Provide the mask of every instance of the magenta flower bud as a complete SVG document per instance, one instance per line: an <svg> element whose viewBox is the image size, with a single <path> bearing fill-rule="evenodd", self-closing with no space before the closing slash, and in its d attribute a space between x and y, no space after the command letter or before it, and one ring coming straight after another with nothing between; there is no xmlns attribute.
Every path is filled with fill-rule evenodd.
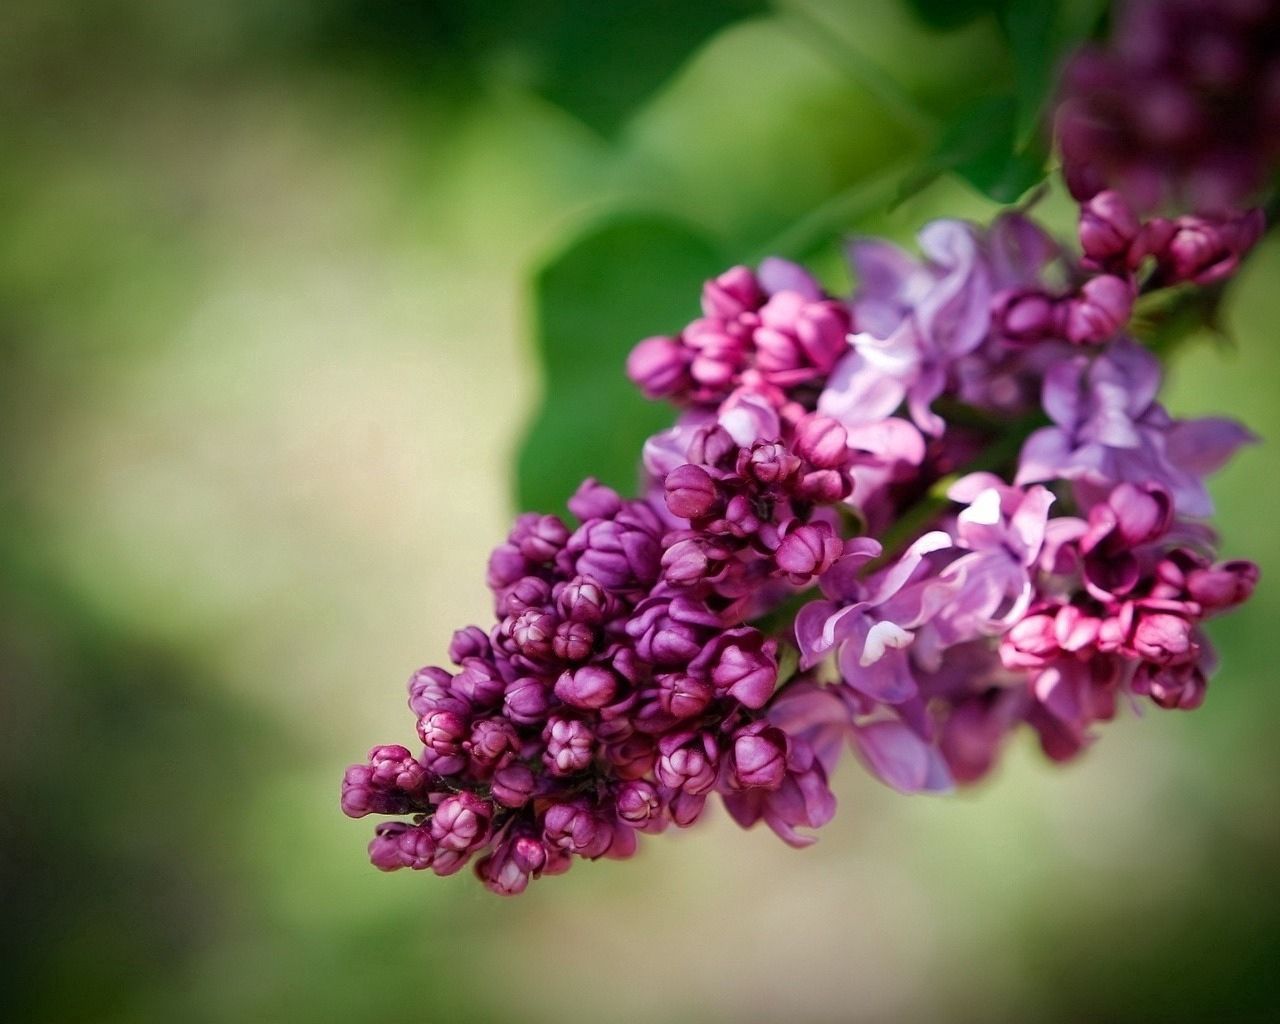
<svg viewBox="0 0 1280 1024"><path fill-rule="evenodd" d="M690 537L671 544L664 552L661 561L663 579L669 583L686 586L702 581L708 576L710 563L706 549L701 539L697 537Z"/></svg>
<svg viewBox="0 0 1280 1024"><path fill-rule="evenodd" d="M1207 685L1207 681L1203 672L1197 665L1161 666L1146 661L1138 666L1131 683L1131 689L1135 694L1148 696L1159 706L1166 709L1194 710L1203 703Z"/></svg>
<svg viewBox="0 0 1280 1024"><path fill-rule="evenodd" d="M816 467L827 469L841 467L849 460L848 432L841 423L829 417L817 414L808 414L800 420L795 429L795 449L800 456Z"/></svg>
<svg viewBox="0 0 1280 1024"><path fill-rule="evenodd" d="M520 653L533 660L539 660L549 658L553 651L553 640L557 625L554 616L542 611L531 608L513 619L506 619L503 627Z"/></svg>
<svg viewBox="0 0 1280 1024"><path fill-rule="evenodd" d="M599 582L588 576L579 576L570 581L561 592L558 599L558 608L565 619L590 625L599 625L607 618L610 610L610 601L608 593Z"/></svg>
<svg viewBox="0 0 1280 1024"><path fill-rule="evenodd" d="M995 296L992 303L992 318L996 333L1007 342L1017 345L1031 345L1048 340L1061 337L1063 329L1062 320L1063 309L1058 299L1036 288L1009 289Z"/></svg>
<svg viewBox="0 0 1280 1024"><path fill-rule="evenodd" d="M522 725L529 725L542 722L550 705L549 685L534 677L521 677L513 681L505 690L503 705L505 714L513 721Z"/></svg>
<svg viewBox="0 0 1280 1024"><path fill-rule="evenodd" d="M634 779L623 784L619 789L616 796L616 808L618 818L630 826L641 829L660 818L663 808L662 801L657 791L651 783L642 779Z"/></svg>
<svg viewBox="0 0 1280 1024"><path fill-rule="evenodd" d="M591 626L581 622L568 621L560 623L556 628L552 646L555 656L563 661L579 662L587 659L593 652L595 641L595 632Z"/></svg>
<svg viewBox="0 0 1280 1024"><path fill-rule="evenodd" d="M1164 535L1168 530L1173 518L1173 502L1168 492L1156 485L1139 485L1125 482L1118 485L1107 499L1107 504L1114 513L1116 531L1121 542L1129 548L1150 542Z"/></svg>
<svg viewBox="0 0 1280 1024"><path fill-rule="evenodd" d="M800 460L783 445L776 442L760 442L747 449L743 449L738 456L737 471L739 475L756 482L764 487L784 487L797 473L800 468Z"/></svg>
<svg viewBox="0 0 1280 1024"><path fill-rule="evenodd" d="M550 562L563 547L570 535L568 528L557 516L528 514L520 517L517 528L512 534L512 538L526 559L536 564Z"/></svg>
<svg viewBox="0 0 1280 1024"><path fill-rule="evenodd" d="M543 611L548 604L551 596L551 587L544 579L531 576L525 576L516 581L503 591L500 601L500 613L509 616L518 616L528 610Z"/></svg>
<svg viewBox="0 0 1280 1024"><path fill-rule="evenodd" d="M417 724L417 732L424 745L438 755L444 757L451 757L460 753L463 740L467 737L469 731L466 719L452 711L440 709L428 712L419 718Z"/></svg>
<svg viewBox="0 0 1280 1024"><path fill-rule="evenodd" d="M783 539L774 555L774 560L780 572L796 585L803 585L825 572L843 552L843 543L827 523L820 522L801 526L788 533Z"/></svg>
<svg viewBox="0 0 1280 1024"><path fill-rule="evenodd" d="M606 747L605 754L617 777L624 779L634 779L644 777L652 771L657 757L653 740L647 736L639 734L633 734Z"/></svg>
<svg viewBox="0 0 1280 1024"><path fill-rule="evenodd" d="M626 362L627 375L648 399L659 399L679 394L690 386L688 375L688 351L674 339L669 337L657 336L642 340L631 350Z"/></svg>
<svg viewBox="0 0 1280 1024"><path fill-rule="evenodd" d="M714 696L714 688L709 680L682 673L670 673L658 677L657 681L659 685L658 698L661 709L676 719L683 719L701 714L709 705Z"/></svg>
<svg viewBox="0 0 1280 1024"><path fill-rule="evenodd" d="M422 788L426 781L426 771L406 747L398 745L384 745L373 748L368 754L368 763L372 773L372 781L377 785L399 790L406 793L413 793Z"/></svg>
<svg viewBox="0 0 1280 1024"><path fill-rule="evenodd" d="M567 505L572 514L583 522L594 519L612 519L623 509L622 498L612 489L600 483L595 478L587 478L582 482L573 496L568 499Z"/></svg>
<svg viewBox="0 0 1280 1024"><path fill-rule="evenodd" d="M678 467L667 474L664 484L666 505L674 516L692 520L707 516L714 510L719 498L717 487L709 474L700 466L688 464Z"/></svg>
<svg viewBox="0 0 1280 1024"><path fill-rule="evenodd" d="M407 867L413 870L421 870L431 866L435 853L435 844L427 826L414 826L401 822L384 822L376 827L374 837L368 848L370 859L374 866L385 872Z"/></svg>
<svg viewBox="0 0 1280 1024"><path fill-rule="evenodd" d="M523 762L512 759L500 765L494 772L490 780L490 792L495 801L505 807L516 809L525 806L536 791L536 780L531 769Z"/></svg>
<svg viewBox="0 0 1280 1024"><path fill-rule="evenodd" d="M702 292L702 309L706 316L729 320L759 308L765 297L754 272L745 266L735 266L704 284Z"/></svg>
<svg viewBox="0 0 1280 1024"><path fill-rule="evenodd" d="M611 703L618 692L618 681L616 676L608 669L597 666L585 666L574 670L564 672L558 679L555 685L555 693L558 698L567 704L580 709L599 709Z"/></svg>
<svg viewBox="0 0 1280 1024"><path fill-rule="evenodd" d="M753 709L762 708L772 695L777 681L776 641L768 640L755 628L742 627L724 631L710 643L690 666L691 672L708 674L717 694L726 695Z"/></svg>
<svg viewBox="0 0 1280 1024"><path fill-rule="evenodd" d="M351 765L344 774L341 792L341 806L344 813L351 818L360 818L371 813L382 814L401 814L413 809L414 801L410 795L375 779L375 770L368 765Z"/></svg>
<svg viewBox="0 0 1280 1024"><path fill-rule="evenodd" d="M1136 616L1131 642L1134 650L1142 659L1166 666L1183 664L1195 660L1199 654L1199 646L1193 637L1191 623L1181 615L1161 611L1151 612L1139 609Z"/></svg>
<svg viewBox="0 0 1280 1024"><path fill-rule="evenodd" d="M1218 611L1240 604L1249 598L1256 586L1260 575L1259 567L1253 562L1240 560L1222 563L1209 568L1193 570L1186 579L1189 595L1207 611Z"/></svg>
<svg viewBox="0 0 1280 1024"><path fill-rule="evenodd" d="M668 811L672 821L678 828L686 828L695 823L705 808L707 797L706 793L696 794L691 793L686 790L680 790L671 794L668 804Z"/></svg>
<svg viewBox="0 0 1280 1024"><path fill-rule="evenodd" d="M584 771L591 766L594 756L595 738L587 724L579 720L552 715L542 733L545 746L543 762L552 774L564 776Z"/></svg>
<svg viewBox="0 0 1280 1024"><path fill-rule="evenodd" d="M1059 654L1060 649L1056 631L1056 620L1053 614L1038 613L1026 617L1013 625L1002 639L1000 647L1001 660L1006 667L1011 669L1043 667Z"/></svg>
<svg viewBox="0 0 1280 1024"><path fill-rule="evenodd" d="M833 469L823 469L806 473L795 483L793 493L796 498L816 504L834 504L849 496L852 490L852 481L847 473Z"/></svg>
<svg viewBox="0 0 1280 1024"><path fill-rule="evenodd" d="M595 859L606 852L613 840L613 831L610 824L602 820L594 810L582 799L569 802L553 804L547 811L544 818L544 836L548 844L558 849L589 859Z"/></svg>
<svg viewBox="0 0 1280 1024"><path fill-rule="evenodd" d="M516 545L507 543L495 548L491 553L488 564L486 578L489 588L497 593L526 575L532 567Z"/></svg>
<svg viewBox="0 0 1280 1024"><path fill-rule="evenodd" d="M1078 295L1068 300L1065 325L1066 338L1074 344L1097 344L1111 339L1128 323L1133 307L1134 293L1131 283L1112 275L1103 275L1091 279L1083 285Z"/></svg>
<svg viewBox="0 0 1280 1024"><path fill-rule="evenodd" d="M1131 247L1138 238L1141 225L1136 215L1125 199L1115 190L1103 190L1082 205L1079 226L1080 243L1087 261L1094 267L1103 268L1115 265L1124 268Z"/></svg>
<svg viewBox="0 0 1280 1024"><path fill-rule="evenodd" d="M493 806L476 795L464 791L447 797L438 805L430 823L431 835L439 849L460 853L468 853L477 849L487 841L493 814Z"/></svg>
<svg viewBox="0 0 1280 1024"><path fill-rule="evenodd" d="M481 659L471 658L465 660L461 670L452 680L452 690L478 708L489 707L501 701L505 688L505 684L492 664Z"/></svg>
<svg viewBox="0 0 1280 1024"><path fill-rule="evenodd" d="M687 456L691 463L707 466L719 466L736 458L739 449L733 438L719 423L697 429L689 445Z"/></svg>
<svg viewBox="0 0 1280 1024"><path fill-rule="evenodd" d="M472 625L454 632L449 649L449 656L451 661L456 664L461 664L466 658L491 658L492 651L488 636L477 626Z"/></svg>
<svg viewBox="0 0 1280 1024"><path fill-rule="evenodd" d="M483 768L496 764L509 752L513 752L519 749L519 740L514 725L504 718L496 717L479 720L473 723L468 741L464 745L473 763Z"/></svg>
<svg viewBox="0 0 1280 1024"><path fill-rule="evenodd" d="M524 872L536 877L548 866L548 851L542 840L534 836L526 835L520 835L515 838L511 845L512 849L512 858Z"/></svg>
<svg viewBox="0 0 1280 1024"><path fill-rule="evenodd" d="M1083 612L1074 605L1066 605L1059 609L1053 620L1053 632L1059 648L1067 652L1078 652L1091 647L1097 640L1101 626L1100 620Z"/></svg>
<svg viewBox="0 0 1280 1024"><path fill-rule="evenodd" d="M730 752L729 775L731 783L738 789L756 789L775 790L780 787L786 774L786 766L789 744L785 732L761 720L744 727L735 734Z"/></svg>
<svg viewBox="0 0 1280 1024"><path fill-rule="evenodd" d="M486 888L498 895L509 896L519 895L526 889L530 880L530 874L523 870L511 854L505 845L480 859L475 866L476 875Z"/></svg>
<svg viewBox="0 0 1280 1024"><path fill-rule="evenodd" d="M1225 218L1211 218L1187 216L1177 218L1167 242L1156 255L1161 279L1170 283L1187 282L1204 285L1224 279L1234 273L1243 257L1256 243L1265 229L1265 220L1260 210Z"/></svg>
<svg viewBox="0 0 1280 1024"><path fill-rule="evenodd" d="M659 742L660 755L655 770L659 783L673 790L681 790L695 796L707 793L715 783L718 761L718 749L714 736L710 733L682 732L664 736Z"/></svg>
<svg viewBox="0 0 1280 1024"><path fill-rule="evenodd" d="M416 672L410 679L408 685L409 697L408 706L418 716L435 709L448 709L460 714L467 714L470 708L468 700L452 691L452 674L438 667L427 667Z"/></svg>

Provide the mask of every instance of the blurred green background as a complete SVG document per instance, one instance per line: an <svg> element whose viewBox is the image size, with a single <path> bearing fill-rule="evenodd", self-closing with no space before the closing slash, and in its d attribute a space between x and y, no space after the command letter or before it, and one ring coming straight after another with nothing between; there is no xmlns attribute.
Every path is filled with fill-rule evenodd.
<svg viewBox="0 0 1280 1024"><path fill-rule="evenodd" d="M554 504L585 464L624 474L637 436L670 415L631 396L620 362L638 336L674 328L693 312L702 275L773 250L810 259L838 283L840 233L873 230L905 241L933 215L988 217L1035 157L1035 112L1057 52L1096 24L1099 4L784 0L585 2L50 0L7 9L0 45L0 865L4 902L0 1018L6 1021L720 1021L1265 1020L1280 1010L1280 703L1270 646L1280 605L1280 470L1273 447L1250 448L1215 482L1225 554L1260 561L1265 583L1245 610L1215 625L1224 663L1199 714L1125 714L1079 765L1052 769L1023 739L991 783L954 799L901 798L846 765L837 783L841 812L814 849L799 852L724 819L646 843L634 862L584 865L509 902L488 895L470 878L377 873L364 860L371 822L343 819L336 804L341 770L374 743L412 737L402 682L416 666L441 660L452 628L489 616L482 569L517 500ZM1228 297L1229 348L1202 338L1178 356L1169 399L1177 413L1232 412L1268 439L1280 436L1279 243L1258 251ZM1069 205L1053 194L1045 216L1068 232ZM537 411L549 381L555 408Z"/></svg>

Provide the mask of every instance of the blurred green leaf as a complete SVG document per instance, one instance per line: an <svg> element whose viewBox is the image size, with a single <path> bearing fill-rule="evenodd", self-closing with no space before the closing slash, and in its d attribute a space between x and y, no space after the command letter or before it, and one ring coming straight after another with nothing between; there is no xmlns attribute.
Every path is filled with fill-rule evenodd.
<svg viewBox="0 0 1280 1024"><path fill-rule="evenodd" d="M1003 203L1013 202L1045 177L1046 154L1036 139L1022 148L1015 148L1016 136L1015 127L1018 105L1013 96L998 96L977 101L953 120L941 133L933 149L924 159L919 168L903 181L898 197L899 202L918 192L944 172L956 173L990 198Z"/></svg>
<svg viewBox="0 0 1280 1024"><path fill-rule="evenodd" d="M920 20L932 27L940 29L948 29L959 28L984 15L992 12L1001 5L1001 0L908 0L908 5Z"/></svg>
<svg viewBox="0 0 1280 1024"><path fill-rule="evenodd" d="M518 504L525 509L558 510L586 476L594 476L628 494L635 491L638 455L645 437L669 425L674 416L666 405L645 401L624 374L624 363L631 346L645 336L674 331L696 315L698 283L723 269L724 258L711 244L680 223L659 215L621 214L593 226L537 273L534 283L537 341L546 376L543 401L517 458Z"/></svg>

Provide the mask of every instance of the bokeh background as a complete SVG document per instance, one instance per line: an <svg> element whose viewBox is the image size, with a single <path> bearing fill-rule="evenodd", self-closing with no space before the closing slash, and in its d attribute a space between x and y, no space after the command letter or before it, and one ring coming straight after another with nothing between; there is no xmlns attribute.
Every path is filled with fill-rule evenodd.
<svg viewBox="0 0 1280 1024"><path fill-rule="evenodd" d="M639 335L671 329L693 312L702 275L773 250L809 258L839 282L839 234L873 230L905 241L933 215L991 216L1002 185L946 133L978 112L1007 152L1026 141L1027 105L1065 44L1096 26L1101 4L1061 2L1031 64L1009 48L1008 24L976 3L814 0L618 1L50 0L6 7L0 39L0 946L0 1019L18 1022L728 1021L1265 1020L1280 1009L1280 697L1273 655L1280 604L1280 465L1270 445L1249 449L1214 482L1226 554L1260 561L1265 582L1246 609L1214 626L1224 664L1200 713L1124 714L1080 764L1053 769L1023 740L990 783L956 798L902 798L844 766L838 816L815 848L799 852L724 819L646 843L634 862L589 864L504 902L463 876L381 875L364 861L370 823L345 820L336 806L341 770L373 744L412 736L402 683L414 667L442 659L451 629L489 615L482 565L523 494L561 496L585 458L616 464L614 445L668 415L635 402L621 378L621 357ZM1223 317L1232 342L1196 337L1178 354L1168 400L1177 413L1227 411L1280 439L1280 242L1263 245L1229 294ZM1069 232L1069 205L1052 192L1041 209Z"/></svg>

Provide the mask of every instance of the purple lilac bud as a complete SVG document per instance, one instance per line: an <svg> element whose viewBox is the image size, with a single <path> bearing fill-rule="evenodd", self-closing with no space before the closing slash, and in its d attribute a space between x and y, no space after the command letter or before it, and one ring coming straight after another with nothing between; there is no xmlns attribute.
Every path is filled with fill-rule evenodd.
<svg viewBox="0 0 1280 1024"><path fill-rule="evenodd" d="M595 633L591 626L584 623L571 621L560 623L556 628L552 645L555 656L563 661L578 662L586 660L593 652L595 640Z"/></svg>
<svg viewBox="0 0 1280 1024"><path fill-rule="evenodd" d="M550 562L561 551L569 536L569 529L558 517L551 515L540 515L529 513L518 518L516 527L511 536L511 542L516 544L525 558L531 563L540 564Z"/></svg>
<svg viewBox="0 0 1280 1024"><path fill-rule="evenodd" d="M501 700L506 686L492 664L480 659L472 658L465 661L460 672L453 678L452 688L455 693L464 698L477 708L483 708L493 706Z"/></svg>
<svg viewBox="0 0 1280 1024"><path fill-rule="evenodd" d="M1191 598L1208 611L1212 612L1226 609L1242 603L1249 598L1256 586L1260 573L1258 566L1253 562L1240 560L1222 563L1206 568L1193 570L1187 577L1187 588Z"/></svg>
<svg viewBox="0 0 1280 1024"><path fill-rule="evenodd" d="M493 852L481 858L475 865L476 875L489 890L499 895L510 896L518 895L526 889L530 880L530 874L523 870L512 854L508 846L504 844Z"/></svg>
<svg viewBox="0 0 1280 1024"><path fill-rule="evenodd" d="M415 870L421 870L432 866L435 853L435 844L427 825L412 826L402 822L384 822L375 827L375 835L368 848L370 859L374 866L384 871L391 871L406 867Z"/></svg>
<svg viewBox="0 0 1280 1024"><path fill-rule="evenodd" d="M372 773L372 781L377 785L399 790L406 793L414 793L421 789L426 781L426 773L421 764L416 760L408 749L399 745L384 745L373 748L368 755L368 763Z"/></svg>
<svg viewBox="0 0 1280 1024"><path fill-rule="evenodd" d="M1133 270L1129 256L1141 230L1141 222L1122 195L1114 190L1103 190L1081 205L1079 237L1087 265L1096 269L1110 269Z"/></svg>
<svg viewBox="0 0 1280 1024"><path fill-rule="evenodd" d="M1204 673L1196 664L1165 666L1145 662L1138 666L1131 684L1131 689L1135 694L1148 696L1159 706L1166 709L1192 710L1199 707L1204 701L1207 683Z"/></svg>
<svg viewBox="0 0 1280 1024"><path fill-rule="evenodd" d="M564 672L555 683L555 695L564 702L579 709L599 709L611 703L618 692L618 679L609 669L596 666L585 666L576 670Z"/></svg>
<svg viewBox="0 0 1280 1024"><path fill-rule="evenodd" d="M1065 333L1068 340L1075 344L1099 344L1112 338L1128 323L1132 310L1134 298L1133 286L1127 280L1111 275L1103 275L1091 279L1082 286L1079 294L1066 302Z"/></svg>
<svg viewBox="0 0 1280 1024"><path fill-rule="evenodd" d="M816 467L830 469L843 466L849 459L848 433L842 424L832 418L817 414L808 414L796 426L795 450L803 458Z"/></svg>
<svg viewBox="0 0 1280 1024"><path fill-rule="evenodd" d="M511 760L497 767L490 781L490 791L495 801L505 807L516 809L524 806L531 799L537 788L535 778L531 769L523 762Z"/></svg>
<svg viewBox="0 0 1280 1024"><path fill-rule="evenodd" d="M487 841L493 814L493 806L470 792L461 792L445 798L437 807L431 821L431 836L439 849L459 853L468 853L477 849Z"/></svg>
<svg viewBox="0 0 1280 1024"><path fill-rule="evenodd" d="M661 709L677 720L691 717L704 713L714 697L714 688L711 682L706 679L682 673L669 673L658 677L658 698Z"/></svg>
<svg viewBox="0 0 1280 1024"><path fill-rule="evenodd" d="M788 746L786 733L764 721L757 721L737 732L733 738L729 759L730 782L738 789L758 789L775 790L781 785L786 773Z"/></svg>
<svg viewBox="0 0 1280 1024"><path fill-rule="evenodd" d="M508 619L504 626L517 650L526 657L535 660L543 660L550 657L553 652L553 640L557 625L556 619L548 613L531 608L513 619Z"/></svg>
<svg viewBox="0 0 1280 1024"><path fill-rule="evenodd" d="M473 763L482 768L496 764L507 754L518 749L519 741L515 728L506 718L489 718L476 721L472 726L469 740L464 745Z"/></svg>
<svg viewBox="0 0 1280 1024"><path fill-rule="evenodd" d="M544 820L544 837L549 845L588 859L595 859L607 851L613 839L613 829L583 799L554 804L547 810Z"/></svg>
<svg viewBox="0 0 1280 1024"><path fill-rule="evenodd" d="M688 389L691 384L688 374L688 353L674 338L657 336L645 339L636 345L629 355L626 364L627 375L641 390L648 399L659 399L673 396Z"/></svg>
<svg viewBox="0 0 1280 1024"><path fill-rule="evenodd" d="M519 677L506 688L503 704L504 712L512 721L522 725L529 725L542 722L550 705L550 685L534 677Z"/></svg>
<svg viewBox="0 0 1280 1024"><path fill-rule="evenodd" d="M718 747L714 738L710 733L682 732L664 736L659 742L660 755L656 768L657 779L665 786L673 790L681 790L695 796L707 793L715 783L718 760Z"/></svg>
<svg viewBox="0 0 1280 1024"><path fill-rule="evenodd" d="M565 776L584 771L591 766L594 756L595 738L587 724L579 720L553 715L548 721L543 733L545 745L543 760L548 770L555 775Z"/></svg>
<svg viewBox="0 0 1280 1024"><path fill-rule="evenodd" d="M1132 649L1143 659L1164 666L1175 666L1192 662L1199 656L1200 648L1194 637L1191 623L1185 616L1164 608L1134 607L1131 641Z"/></svg>
<svg viewBox="0 0 1280 1024"><path fill-rule="evenodd" d="M706 646L695 662L690 665L691 671L707 673L717 693L726 695L753 709L763 708L772 694L777 681L776 641L767 639L756 628L744 627L725 631Z"/></svg>
<svg viewBox="0 0 1280 1024"><path fill-rule="evenodd" d="M642 779L634 779L623 784L619 789L616 796L616 806L619 819L635 828L642 829L660 819L663 807L661 798L652 784Z"/></svg>
<svg viewBox="0 0 1280 1024"><path fill-rule="evenodd" d="M518 616L529 610L543 611L550 600L551 587L544 579L532 576L523 576L503 591L500 602L499 613L511 616ZM461 658L456 663L461 664Z"/></svg>
<svg viewBox="0 0 1280 1024"><path fill-rule="evenodd" d="M1235 272L1241 260L1261 237L1265 227L1265 219L1261 210L1254 210L1242 215L1222 218L1210 218L1199 216L1182 216L1174 221L1167 242L1156 254L1160 280L1166 283L1190 282L1204 286L1224 279Z"/></svg>
<svg viewBox="0 0 1280 1024"><path fill-rule="evenodd" d="M384 814L396 814L405 813L413 808L414 801L410 795L375 779L375 770L368 765L351 765L344 774L341 793L341 806L344 813L351 818L360 818L371 813Z"/></svg>
<svg viewBox="0 0 1280 1024"><path fill-rule="evenodd" d="M557 604L562 616L568 620L589 625L599 625L609 616L610 604L608 593L600 583L590 576L579 576L570 581L560 593Z"/></svg>
<svg viewBox="0 0 1280 1024"><path fill-rule="evenodd" d="M666 505L674 516L692 520L707 516L713 511L719 499L719 494L712 477L700 466L687 464L677 468L667 475L664 484Z"/></svg>
<svg viewBox="0 0 1280 1024"><path fill-rule="evenodd" d="M469 731L467 720L453 711L445 710L432 710L420 717L417 724L417 731L424 745L438 755L448 757L456 755L460 752L462 743Z"/></svg>
<svg viewBox="0 0 1280 1024"><path fill-rule="evenodd" d="M455 664L460 664L468 658L490 658L492 653L488 636L481 629L473 625L456 631L453 635L449 649L450 660Z"/></svg>
<svg viewBox="0 0 1280 1024"><path fill-rule="evenodd" d="M702 306L705 316L723 319L731 319L758 308L765 297L753 271L744 266L735 266L703 284Z"/></svg>
<svg viewBox="0 0 1280 1024"><path fill-rule="evenodd" d="M774 559L779 571L792 583L798 586L804 585L830 568L843 551L843 543L827 523L820 522L799 526L785 536L774 555Z"/></svg>

